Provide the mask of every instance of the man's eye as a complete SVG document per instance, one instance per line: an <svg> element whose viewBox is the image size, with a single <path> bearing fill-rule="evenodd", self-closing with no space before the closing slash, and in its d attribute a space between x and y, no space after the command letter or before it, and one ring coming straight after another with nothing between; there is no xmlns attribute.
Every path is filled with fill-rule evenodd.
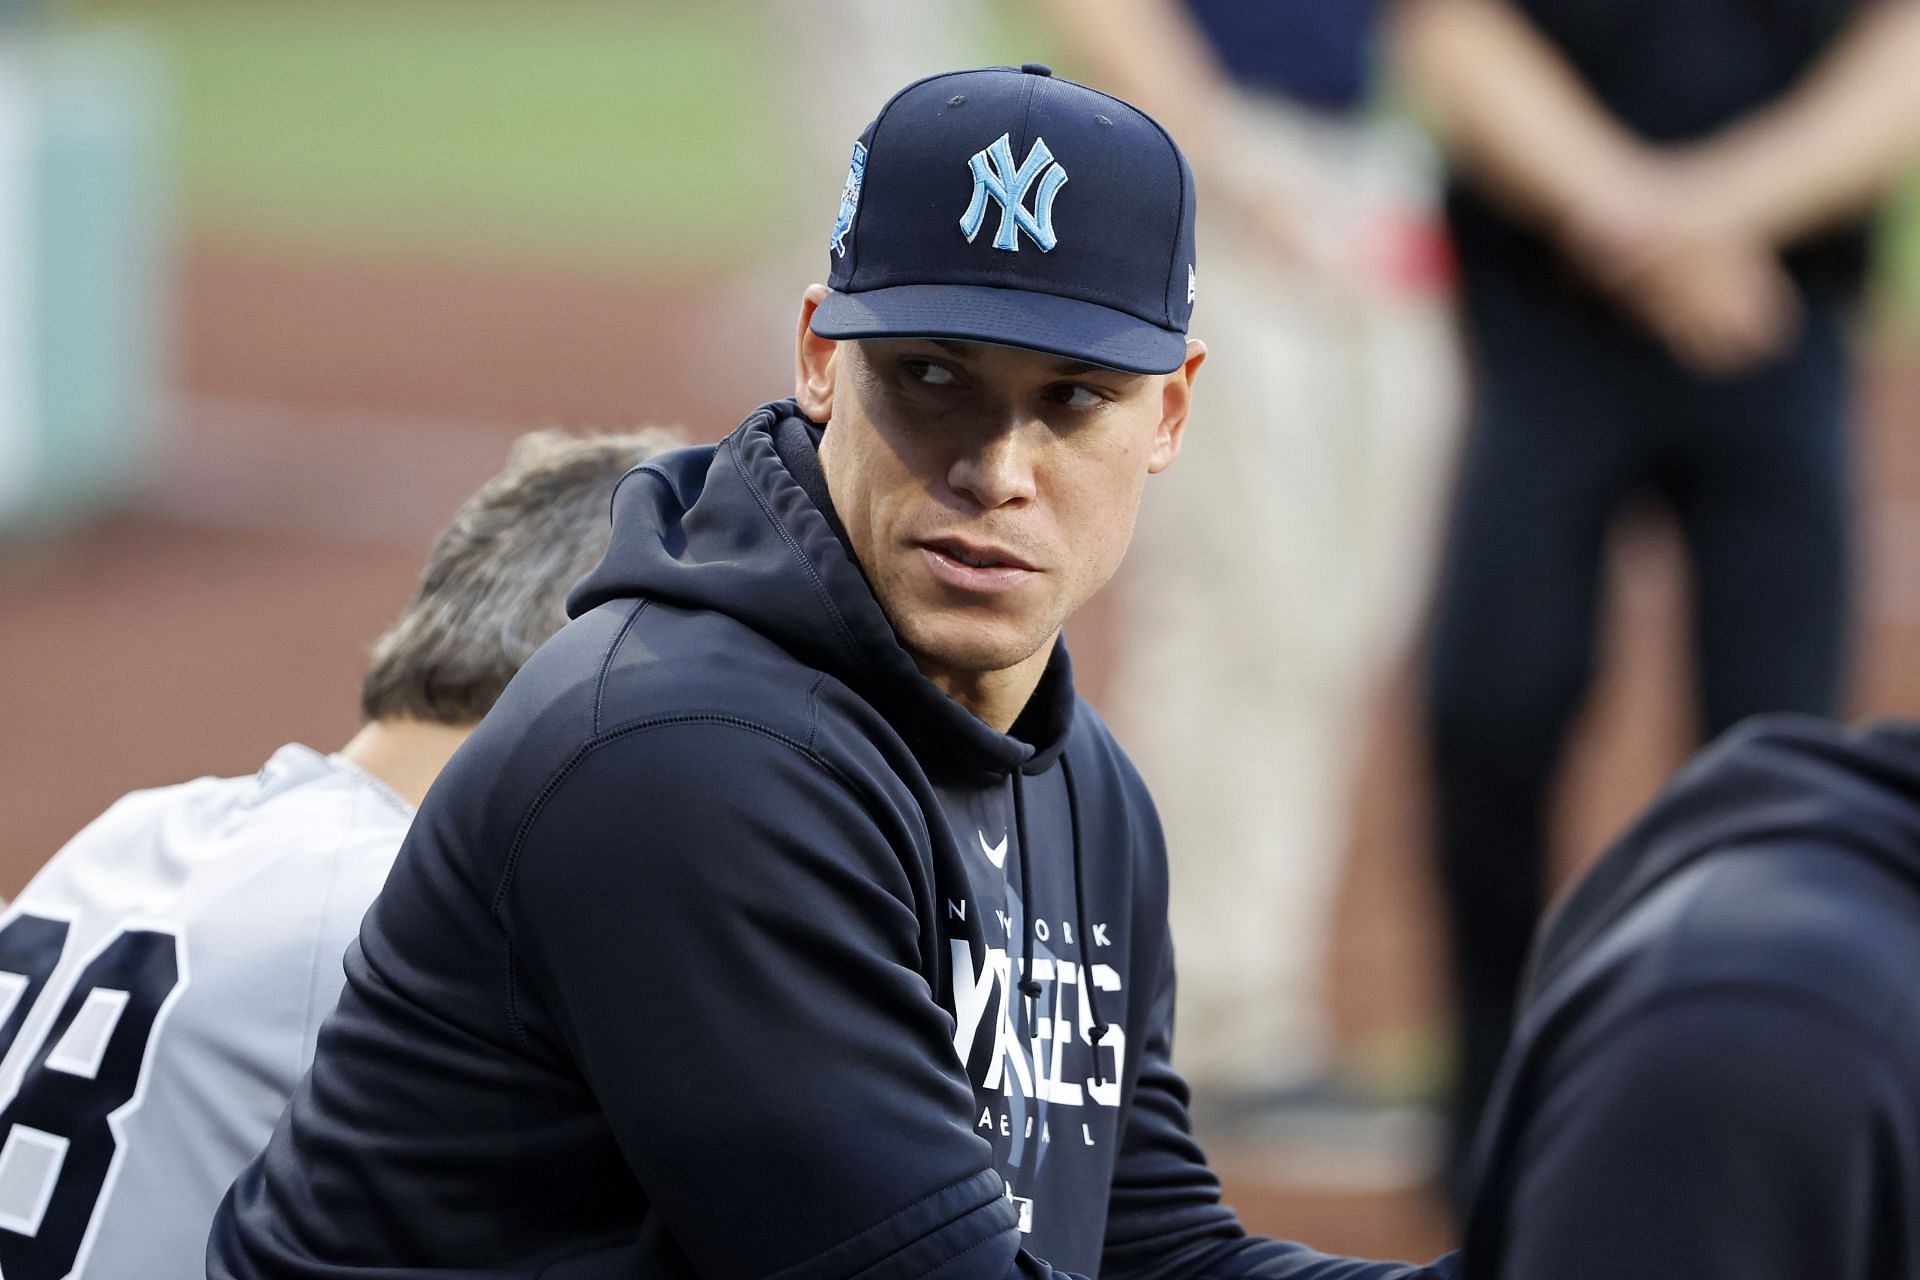
<svg viewBox="0 0 1920 1280"><path fill-rule="evenodd" d="M1093 389L1083 384L1059 384L1051 389L1050 394L1055 401L1065 407L1076 409L1087 409L1096 407L1105 402L1106 398Z"/></svg>
<svg viewBox="0 0 1920 1280"><path fill-rule="evenodd" d="M931 386L948 386L955 385L957 380L952 371L943 366L930 361L909 359L902 362L903 368L910 379L921 384Z"/></svg>

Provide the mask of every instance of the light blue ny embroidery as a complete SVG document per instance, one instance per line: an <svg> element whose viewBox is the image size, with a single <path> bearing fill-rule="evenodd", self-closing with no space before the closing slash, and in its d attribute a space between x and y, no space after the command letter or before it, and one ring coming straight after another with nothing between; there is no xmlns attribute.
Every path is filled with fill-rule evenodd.
<svg viewBox="0 0 1920 1280"><path fill-rule="evenodd" d="M1036 138L1025 161L1016 168L1011 153L1010 136L1004 133L993 144L972 156L968 164L975 182L969 205L959 224L969 243L975 239L986 213L989 195L1001 205L1001 219L992 246L999 250L1018 251L1018 231L1025 230L1043 252L1050 251L1057 243L1052 214L1054 198L1069 179L1065 167L1056 163L1043 138ZM1024 204L1026 195L1037 179L1040 185L1030 214Z"/></svg>
<svg viewBox="0 0 1920 1280"><path fill-rule="evenodd" d="M830 247L837 256L845 257L846 252L846 238L851 229L858 206L867 160L867 150L862 143L856 141L837 216L830 240Z"/></svg>

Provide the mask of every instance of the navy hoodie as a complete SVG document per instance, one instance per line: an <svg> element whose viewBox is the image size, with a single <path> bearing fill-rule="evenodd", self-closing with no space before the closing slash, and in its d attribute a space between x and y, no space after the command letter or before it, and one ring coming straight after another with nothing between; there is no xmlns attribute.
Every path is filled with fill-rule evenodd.
<svg viewBox="0 0 1920 1280"><path fill-rule="evenodd" d="M571 598L575 620L531 660L433 788L346 962L347 990L320 1034L317 1059L266 1150L234 1185L213 1228L208 1272L215 1277L647 1277L995 1280L1007 1276L1398 1278L1430 1272L1332 1257L1243 1233L1187 1130L1185 1087L1169 1064L1173 988L1162 837L1143 785L1096 714L1075 695L1063 647L1010 735L998 733L925 681L898 642L834 522L814 451L818 430L785 402L759 410L720 445L668 454L631 474L616 493L611 550Z"/></svg>
<svg viewBox="0 0 1920 1280"><path fill-rule="evenodd" d="M1737 728L1697 759L1571 895L1538 940L1517 1029L1481 1133L1479 1182L1466 1233L1469 1277L1666 1280L1917 1280L1920 1276L1920 800L1920 723L1890 724L1854 735L1809 717L1766 717Z"/></svg>

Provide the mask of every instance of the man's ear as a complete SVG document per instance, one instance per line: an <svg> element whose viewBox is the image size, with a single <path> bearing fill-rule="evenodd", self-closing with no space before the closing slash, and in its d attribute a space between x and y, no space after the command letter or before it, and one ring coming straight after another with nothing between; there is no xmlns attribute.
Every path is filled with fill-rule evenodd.
<svg viewBox="0 0 1920 1280"><path fill-rule="evenodd" d="M796 338L795 375L795 398L802 413L813 421L824 425L831 420L838 363L835 359L838 342L815 335L811 329L811 318L830 291L823 284L812 284L803 295Z"/></svg>
<svg viewBox="0 0 1920 1280"><path fill-rule="evenodd" d="M1150 474L1158 474L1172 464L1179 452L1191 409L1193 384L1207 353L1203 342L1190 338L1187 342L1185 363L1166 377L1163 386L1162 416L1148 468Z"/></svg>

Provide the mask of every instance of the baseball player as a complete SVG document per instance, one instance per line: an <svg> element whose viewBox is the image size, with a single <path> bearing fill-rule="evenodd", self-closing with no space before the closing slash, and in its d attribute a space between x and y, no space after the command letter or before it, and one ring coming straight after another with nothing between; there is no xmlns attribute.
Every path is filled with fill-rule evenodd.
<svg viewBox="0 0 1920 1280"><path fill-rule="evenodd" d="M1920 1008L1912 976L1920 965L1920 722L1892 722L1853 734L1808 716L1772 716L1747 722L1700 756L1581 884L1543 933L1530 965L1521 1017L1481 1134L1479 1178L1466 1233L1467 1275L1494 1280L1596 1280L1626 1275L1666 1280L1915 1280L1920 1274Z"/></svg>
<svg viewBox="0 0 1920 1280"><path fill-rule="evenodd" d="M576 439L549 432L523 438L503 471L464 504L431 553L417 593L395 628L379 641L361 691L366 726L337 754L287 744L253 778L210 778L125 796L53 857L0 920L0 1269L11 1280L84 1276L94 1280L184 1280L204 1274L206 1231L227 1184L264 1144L311 1054L320 1018L334 1005L342 982L340 957L384 879L427 786L530 654L564 622L563 593L605 550L608 500L620 475L674 440L664 432Z"/></svg>
<svg viewBox="0 0 1920 1280"><path fill-rule="evenodd" d="M1013 1276L1399 1278L1452 1272L1336 1258L1243 1232L1187 1129L1185 1087L1169 1064L1174 973L1166 926L1166 861L1150 798L1098 715L1076 696L1060 626L1121 561L1145 484L1179 453L1205 348L1185 335L1196 284L1191 173L1168 134L1126 103L1029 66L935 75L895 94L857 142L831 240L831 284L806 291L796 341L796 397L757 409L719 446L670 455L622 484L608 556L571 597L575 620L534 659L441 776L348 957L349 983L276 1135L223 1202L209 1245L209 1276L758 1277L970 1280Z"/></svg>

